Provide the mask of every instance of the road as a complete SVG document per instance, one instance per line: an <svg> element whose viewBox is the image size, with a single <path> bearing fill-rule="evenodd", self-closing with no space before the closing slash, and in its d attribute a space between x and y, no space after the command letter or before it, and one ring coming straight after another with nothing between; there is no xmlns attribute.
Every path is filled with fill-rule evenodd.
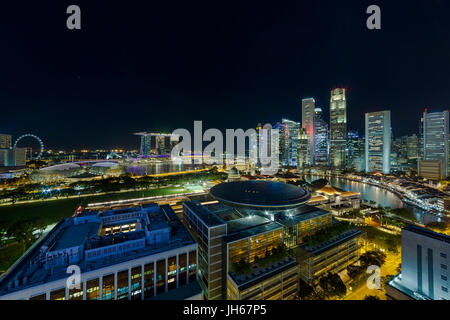
<svg viewBox="0 0 450 320"><path fill-rule="evenodd" d="M385 294L384 290L373 289L369 289L365 283L355 290L351 290L353 291L348 290L348 294L345 296L343 300L364 300L365 296L370 295L378 296L382 300L386 300ZM401 262L401 253L399 252L395 254L387 251L385 251L386 255L387 255L385 264L380 267L381 279L388 275L395 275L398 273L397 270L398 267ZM371 276L368 273L367 277Z"/></svg>

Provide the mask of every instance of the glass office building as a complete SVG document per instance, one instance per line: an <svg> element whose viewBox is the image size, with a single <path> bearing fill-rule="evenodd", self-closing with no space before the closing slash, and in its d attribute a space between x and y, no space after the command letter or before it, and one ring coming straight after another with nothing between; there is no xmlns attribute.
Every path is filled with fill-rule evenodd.
<svg viewBox="0 0 450 320"><path fill-rule="evenodd" d="M345 168L345 154L347 135L347 112L346 92L345 88L336 88L331 91L330 104L330 147L329 151L330 165L335 168Z"/></svg>
<svg viewBox="0 0 450 320"><path fill-rule="evenodd" d="M385 111L375 112L365 114L365 134L366 138L365 145L365 158L366 172L382 172L386 174L390 174L391 156L391 114L389 110Z"/></svg>
<svg viewBox="0 0 450 320"><path fill-rule="evenodd" d="M304 236L313 234L316 230L328 226L332 222L331 212L316 208L305 204L310 198L310 193L296 186L278 182L266 181L234 181L220 184L211 188L210 194L215 200L203 205L196 201L188 201L183 203L185 220L191 230L199 240L199 281L208 299L234 299L239 297L246 296L236 274L230 274L240 265L248 265L256 271L256 265L277 250L295 248L301 244ZM251 286L263 290L262 278L255 276ZM292 292L289 290L273 296L281 299L292 298ZM279 284L283 281L279 279L273 282ZM257 296L267 296L263 292ZM202 254L209 251L209 256Z"/></svg>
<svg viewBox="0 0 450 320"><path fill-rule="evenodd" d="M314 127L315 105L315 100L312 98L308 98L306 99L302 99L302 128L305 129L308 140L308 144L306 162L307 165L313 165L314 157Z"/></svg>
<svg viewBox="0 0 450 320"><path fill-rule="evenodd" d="M423 115L423 160L440 160L442 163L442 178L446 177L448 176L449 132L449 113L447 110L442 112L429 112L426 109Z"/></svg>

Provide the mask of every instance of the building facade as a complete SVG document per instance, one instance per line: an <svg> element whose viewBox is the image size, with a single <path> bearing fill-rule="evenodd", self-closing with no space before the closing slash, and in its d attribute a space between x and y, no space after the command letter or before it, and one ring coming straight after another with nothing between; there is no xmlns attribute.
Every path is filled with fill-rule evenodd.
<svg viewBox="0 0 450 320"><path fill-rule="evenodd" d="M134 134L141 136L140 151L140 155L170 155L172 149L177 142L173 140L173 134L157 133L153 133L141 132Z"/></svg>
<svg viewBox="0 0 450 320"><path fill-rule="evenodd" d="M12 136L8 134L0 134L0 149L5 149L12 148Z"/></svg>
<svg viewBox="0 0 450 320"><path fill-rule="evenodd" d="M359 136L358 132L356 131L351 132L349 131L348 135L346 153L346 168L360 172L365 170L365 140Z"/></svg>
<svg viewBox="0 0 450 320"><path fill-rule="evenodd" d="M193 235L197 239L199 247L199 270L198 279L204 293L205 299L210 300L222 299L225 292L225 288L223 283L224 263L222 258L223 254L222 238L227 232L227 224L220 218L210 213L208 209L196 201L183 202L183 219L191 230Z"/></svg>
<svg viewBox="0 0 450 320"><path fill-rule="evenodd" d="M305 129L308 140L308 144L306 160L307 165L313 165L314 149L314 127L315 105L315 100L312 98L308 98L306 99L302 99L302 128Z"/></svg>
<svg viewBox="0 0 450 320"><path fill-rule="evenodd" d="M26 164L26 153L27 149L25 148L9 148L7 149L0 149L0 167L16 167L25 166Z"/></svg>
<svg viewBox="0 0 450 320"><path fill-rule="evenodd" d="M402 250L401 273L389 281L386 287L387 295L391 299L440 300L450 300L450 295L449 291L450 287L449 281L450 277L450 237L446 235L434 232L411 224L402 230Z"/></svg>
<svg viewBox="0 0 450 320"><path fill-rule="evenodd" d="M287 155L287 165L295 167L298 165L298 147L301 124L298 122L286 119L282 119L282 123L286 126L288 132Z"/></svg>
<svg viewBox="0 0 450 320"><path fill-rule="evenodd" d="M418 175L423 178L438 181L443 178L444 175L443 164L441 160L419 160L418 165Z"/></svg>
<svg viewBox="0 0 450 320"><path fill-rule="evenodd" d="M448 140L449 134L449 113L447 110L442 112L435 112L429 113L426 109L423 115L423 137L424 141L423 148L423 160L440 160L442 163L443 172L443 177L447 177L448 173L448 164L449 144Z"/></svg>
<svg viewBox="0 0 450 320"><path fill-rule="evenodd" d="M330 165L335 168L345 168L345 154L347 135L347 111L346 92L345 88L336 88L331 91L330 104L330 146L329 153Z"/></svg>
<svg viewBox="0 0 450 320"><path fill-rule="evenodd" d="M323 244L313 247L306 246L301 248L300 269L300 277L307 283L312 285L322 276L328 273L337 273L341 271L351 264L355 263L360 258L361 250L364 245L364 232L358 229L351 229Z"/></svg>
<svg viewBox="0 0 450 320"><path fill-rule="evenodd" d="M259 268L249 275L243 275L239 276L232 272L227 275L227 300L293 300L298 292L298 264L294 258L287 258L281 261L263 268Z"/></svg>
<svg viewBox="0 0 450 320"><path fill-rule="evenodd" d="M169 205L159 206L154 203L137 207L100 211L84 211L73 217L62 220L0 280L0 299L11 300L119 300L152 299L164 294L167 299L180 298L180 292L184 292L184 299L202 298L201 289L197 282L197 244ZM69 278L74 272L79 274L79 281L75 282Z"/></svg>
<svg viewBox="0 0 450 320"><path fill-rule="evenodd" d="M298 162L298 169L302 169L307 166L309 165L308 162L308 157L309 139L305 129L304 128L300 128L298 143L298 158L297 156Z"/></svg>
<svg viewBox="0 0 450 320"><path fill-rule="evenodd" d="M313 161L314 165L326 166L328 165L329 149L329 132L328 125L323 118L323 112L321 108L315 108L314 123L314 157Z"/></svg>
<svg viewBox="0 0 450 320"><path fill-rule="evenodd" d="M366 172L374 172L378 171L386 174L390 174L391 154L391 114L389 110L383 111L370 113L366 113L365 118L365 135L366 139L365 144L365 152Z"/></svg>
<svg viewBox="0 0 450 320"><path fill-rule="evenodd" d="M206 291L205 297L209 299L234 299L245 296L249 297L248 288L253 288L264 296L277 292L274 296L281 299L292 296L292 290L283 291L281 287L285 277L279 278L263 267L277 263L272 262L268 264L264 262L270 255L278 250L286 250L299 246L302 242L303 237L310 235L316 231L331 224L332 220L331 212L306 205L305 202L309 200L309 193L298 187L278 182L266 181L236 181L219 184L210 189L210 195L217 200L203 205L195 201L183 202L184 218L195 237L204 238L204 243L199 241L199 282ZM247 266L254 276L247 279L237 272L240 266ZM266 291L265 283L271 278L278 288L271 288L275 291ZM202 257L202 252L215 249L211 258ZM212 228L218 230L214 235L214 240L210 237Z"/></svg>

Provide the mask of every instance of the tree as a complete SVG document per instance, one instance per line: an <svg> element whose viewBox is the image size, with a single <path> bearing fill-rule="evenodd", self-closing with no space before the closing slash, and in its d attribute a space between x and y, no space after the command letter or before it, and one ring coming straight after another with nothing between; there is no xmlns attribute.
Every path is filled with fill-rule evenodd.
<svg viewBox="0 0 450 320"><path fill-rule="evenodd" d="M6 243L7 233L9 226L9 224L5 221L0 221L0 247L3 247Z"/></svg>
<svg viewBox="0 0 450 320"><path fill-rule="evenodd" d="M377 296L371 295L366 295L364 299L365 300L379 300L381 299Z"/></svg>
<svg viewBox="0 0 450 320"><path fill-rule="evenodd" d="M372 250L362 254L360 258L361 266L365 268L372 265L376 265L381 267L385 262L386 258L386 254L380 251L376 250Z"/></svg>
<svg viewBox="0 0 450 320"><path fill-rule="evenodd" d="M239 262L236 263L236 262L232 264L231 268L233 272L235 272L237 275L248 274L251 272L251 268L250 264L246 262L242 257Z"/></svg>

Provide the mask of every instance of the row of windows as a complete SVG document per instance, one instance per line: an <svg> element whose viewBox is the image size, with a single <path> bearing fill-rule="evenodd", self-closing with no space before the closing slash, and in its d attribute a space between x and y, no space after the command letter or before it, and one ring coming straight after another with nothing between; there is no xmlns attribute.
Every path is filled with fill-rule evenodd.
<svg viewBox="0 0 450 320"><path fill-rule="evenodd" d="M229 244L229 259L228 257L229 268L234 263L238 262L242 259L246 262L253 263L256 257L263 258L267 252L271 252L273 248L275 248L282 244L282 230L278 229L267 233L255 236L239 241Z"/></svg>
<svg viewBox="0 0 450 320"><path fill-rule="evenodd" d="M140 266L133 267L129 276L129 270L124 270L117 273L117 279L115 279L115 274L106 275L102 277L102 288L100 288L100 278L92 279L80 284L79 288L70 289L68 293L69 300L83 300L84 285L86 285L86 300L110 300L115 298L115 293L117 293L117 300L124 299L142 299L142 289L144 298L149 298L155 295L166 292L166 278L167 280L167 290L171 290L177 287L196 280L197 268L196 251L190 251L188 257L187 253L178 255L178 284L177 281L177 274L176 255L167 259L167 274L166 271L166 261L165 259ZM50 300L65 300L66 296L66 288L61 288L50 292ZM31 300L46 300L46 293L29 298ZM117 288L115 288L115 280L117 280ZM189 267L187 264L189 258Z"/></svg>

